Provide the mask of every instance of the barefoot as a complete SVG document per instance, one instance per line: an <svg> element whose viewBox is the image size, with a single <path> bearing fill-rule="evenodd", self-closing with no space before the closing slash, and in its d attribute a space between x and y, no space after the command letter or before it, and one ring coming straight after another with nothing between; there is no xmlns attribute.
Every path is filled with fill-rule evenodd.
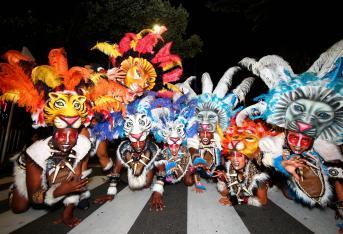
<svg viewBox="0 0 343 234"><path fill-rule="evenodd" d="M231 206L232 204L229 198L227 197L223 197L219 199L219 203L223 205L223 206L227 205Z"/></svg>
<svg viewBox="0 0 343 234"><path fill-rule="evenodd" d="M104 195L97 197L94 201L95 204L99 204L100 205L108 201L112 201L114 197L113 195Z"/></svg>
<svg viewBox="0 0 343 234"><path fill-rule="evenodd" d="M62 218L64 224L72 228L78 225L81 221L81 220L75 217L70 217L66 218Z"/></svg>
<svg viewBox="0 0 343 234"><path fill-rule="evenodd" d="M81 220L73 216L73 212L75 207L75 205L71 204L67 206L66 206L62 214L62 220L64 224L72 228L79 224Z"/></svg>

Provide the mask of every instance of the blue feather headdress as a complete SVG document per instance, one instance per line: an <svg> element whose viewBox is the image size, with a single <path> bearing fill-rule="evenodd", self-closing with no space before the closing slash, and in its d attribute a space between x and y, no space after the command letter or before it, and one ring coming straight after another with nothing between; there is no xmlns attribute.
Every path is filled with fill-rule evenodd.
<svg viewBox="0 0 343 234"><path fill-rule="evenodd" d="M320 57L308 71L298 75L294 74L290 66L280 57L273 55L265 56L257 62L255 60L248 58L243 59L240 63L245 66L256 75L260 76L270 89L268 93L258 96L255 100L260 102L245 109L237 116L237 124L242 123L244 118L249 115L252 118L263 118L269 123L288 129L301 131L310 136L317 137L331 141L336 138L343 130L343 78L342 74L343 68L343 40L324 53ZM299 105L300 100L310 100L306 103L312 103L313 107L317 102L317 108L319 103L330 108L330 112L322 113L319 108L317 113L313 113L304 106L297 107L300 113L295 113L291 108L295 105ZM328 118L332 115L332 120L328 121L327 126L318 122L322 118ZM299 123L312 129L305 133L301 127L295 126Z"/></svg>
<svg viewBox="0 0 343 234"><path fill-rule="evenodd" d="M92 128L91 129L92 135L96 136L96 138L102 141L107 139L108 140L112 140L124 137L124 133L123 128L124 124L124 120L121 113L119 112L112 112L114 113L110 113L110 119L109 117L106 121L100 122L99 122Z"/></svg>
<svg viewBox="0 0 343 234"><path fill-rule="evenodd" d="M167 136L162 132L168 131L170 127L174 124L182 124L184 128L185 137L182 144L186 144L186 139L194 136L197 132L197 128L198 128L194 113L197 103L197 99L191 99L190 101L188 95L182 95L174 100L167 98L159 98L154 101L151 106L152 120L153 124L152 131L157 142L165 142L166 140L165 136Z"/></svg>
<svg viewBox="0 0 343 234"><path fill-rule="evenodd" d="M220 127L219 131L225 131L228 127L230 123L230 119L239 111L238 104L244 100L246 95L249 91L252 84L255 78L250 77L243 80L232 92L228 92L232 82L233 75L240 70L239 67L232 67L227 70L223 76L219 81L214 91L212 81L208 73L204 73L202 76L202 94L198 95L197 102L197 106L195 114L196 116L199 112L206 111L211 111L215 113L218 117L218 122L217 127Z"/></svg>

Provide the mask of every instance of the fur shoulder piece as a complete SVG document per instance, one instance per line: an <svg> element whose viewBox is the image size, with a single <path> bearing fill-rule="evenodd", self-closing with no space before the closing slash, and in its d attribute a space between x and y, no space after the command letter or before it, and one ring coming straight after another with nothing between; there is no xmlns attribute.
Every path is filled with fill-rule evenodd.
<svg viewBox="0 0 343 234"><path fill-rule="evenodd" d="M87 137L82 135L79 135L78 138L77 143L73 148L76 152L76 158L77 156L76 162L81 161L87 154L91 148L91 143Z"/></svg>
<svg viewBox="0 0 343 234"><path fill-rule="evenodd" d="M41 140L36 142L29 147L26 151L26 152L34 162L44 169L45 168L46 160L51 156L52 150L49 146L48 143L51 139L53 137L49 137L44 140ZM91 144L87 137L83 136L84 135L79 135L76 145L72 148L76 151L76 156L75 165L84 158L90 149L91 145Z"/></svg>
<svg viewBox="0 0 343 234"><path fill-rule="evenodd" d="M339 146L336 145L330 142L323 140L319 138L314 141L313 149L324 159L324 161L330 162L331 161L338 160L342 162L343 160L343 156L340 150Z"/></svg>
<svg viewBox="0 0 343 234"><path fill-rule="evenodd" d="M282 155L284 141L285 137L284 133L282 133L278 135L273 137L269 136L261 138L259 142L259 147L262 153L263 153L263 157L262 161L264 165L268 167L273 166L273 159L278 156Z"/></svg>
<svg viewBox="0 0 343 234"><path fill-rule="evenodd" d="M37 141L27 148L26 152L31 159L42 168L44 169L45 167L45 162L51 155L51 149L48 144L52 137L45 138L47 139Z"/></svg>

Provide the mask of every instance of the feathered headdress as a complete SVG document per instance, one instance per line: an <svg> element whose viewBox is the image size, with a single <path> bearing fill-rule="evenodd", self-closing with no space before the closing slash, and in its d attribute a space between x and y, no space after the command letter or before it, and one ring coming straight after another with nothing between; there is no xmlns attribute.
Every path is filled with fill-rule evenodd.
<svg viewBox="0 0 343 234"><path fill-rule="evenodd" d="M233 149L233 145L236 145L238 141L246 141L246 145L243 148L241 147L242 152L245 152L247 157L251 158L257 155L254 154L258 151L258 142L261 138L269 135L273 135L273 131L267 127L265 123L260 120L251 120L247 118L243 120L243 122L240 127L236 123L235 116L231 120L231 124L225 132L222 141L222 155L228 155Z"/></svg>
<svg viewBox="0 0 343 234"><path fill-rule="evenodd" d="M275 56L265 56L257 62L253 59L247 57L240 62L242 66L246 67L256 75L260 76L270 89L268 93L260 96L256 100L262 101L245 109L237 117L237 122L240 126L243 119L248 115L252 118L264 118L269 123L288 129L301 132L313 137L320 137L325 140L332 140L343 131L343 78L342 74L343 66L343 40L334 45L327 51L321 55L308 71L299 75L295 75L289 65L281 57Z"/></svg>
<svg viewBox="0 0 343 234"><path fill-rule="evenodd" d="M172 127L173 124L180 124L183 126L183 130L185 134L185 138L183 143L186 143L187 138L193 137L197 132L198 125L196 119L195 113L195 109L197 105L197 98L189 99L188 95L180 95L182 96L175 95L177 99L163 98L159 98L154 101L151 106L151 116L153 124L152 131L154 135L157 142L166 142L164 131L168 131L169 127Z"/></svg>
<svg viewBox="0 0 343 234"><path fill-rule="evenodd" d="M69 69L65 52L63 48L51 50L49 54L49 65L36 66L31 70L27 70L27 63L32 61L26 56L17 51L8 51L4 56L8 63L4 63L0 64L0 68L1 100L18 103L19 107L26 107L27 111L30 112L34 121L33 127L45 126L54 124L53 123L49 115L49 120L46 124L45 119L46 111L43 111L45 107L49 105L49 102L54 95L49 95L49 93L58 92L58 93L65 92L67 96L76 95L77 87L81 81L91 77L91 73L88 69L80 67L73 67ZM86 119L83 112L82 121ZM45 88L41 88L42 84Z"/></svg>
<svg viewBox="0 0 343 234"><path fill-rule="evenodd" d="M210 76L208 73L204 73L201 80L202 82L202 94L198 95L197 100L197 106L195 114L197 114L202 111L212 111L218 115L218 126L221 130L225 130L228 126L231 118L239 110L237 106L240 102L244 101L246 95L249 91L254 79L255 78L250 77L243 80L240 85L235 88L232 92L228 93L229 87L231 86L233 77L234 74L239 71L239 67L232 67L227 70L219 81L215 89L213 91L213 84ZM195 93L190 86L190 82L195 78L191 77L183 83L178 85L179 88L187 93L192 96L196 94Z"/></svg>
<svg viewBox="0 0 343 234"><path fill-rule="evenodd" d="M179 80L183 72L181 60L179 56L171 53L171 42L165 44L160 50L156 52L155 49L160 40L164 43L161 35L168 29L164 26L163 26L152 29L144 29L137 34L131 33L126 33L124 37L120 40L119 44L112 44L105 42L98 43L91 49L97 49L109 56L114 67L115 68L108 71L108 78L115 80L129 88L131 91L142 95L145 90L152 90L157 91L167 87L167 84Z"/></svg>

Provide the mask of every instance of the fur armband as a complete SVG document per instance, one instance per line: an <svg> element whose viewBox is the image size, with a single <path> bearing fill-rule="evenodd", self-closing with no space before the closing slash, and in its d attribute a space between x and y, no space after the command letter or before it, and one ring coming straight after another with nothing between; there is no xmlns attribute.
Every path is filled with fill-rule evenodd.
<svg viewBox="0 0 343 234"><path fill-rule="evenodd" d="M108 174L110 175L106 175L108 176L108 180L109 186L107 191L107 195L111 195L113 196L117 194L117 184L120 180L120 174Z"/></svg>
<svg viewBox="0 0 343 234"><path fill-rule="evenodd" d="M50 206L58 202L64 198L66 196L60 196L55 198L53 194L55 190L60 184L61 183L53 185L46 191L45 196L44 203Z"/></svg>
<svg viewBox="0 0 343 234"><path fill-rule="evenodd" d="M113 164L113 162L111 158L108 160L110 160L103 169L103 171L106 171L112 168Z"/></svg>
<svg viewBox="0 0 343 234"><path fill-rule="evenodd" d="M219 181L218 179L217 185L217 189L219 192L223 192L227 187L226 183L222 181Z"/></svg>
<svg viewBox="0 0 343 234"><path fill-rule="evenodd" d="M261 207L262 205L258 199L257 197L249 197L247 203L247 204L258 207Z"/></svg>
<svg viewBox="0 0 343 234"><path fill-rule="evenodd" d="M88 169L84 171L81 173L81 179L83 179L87 177L92 173L92 169Z"/></svg>
<svg viewBox="0 0 343 234"><path fill-rule="evenodd" d="M89 190L84 191L86 192L81 193L80 198L80 200L86 199L90 198L91 194Z"/></svg>
<svg viewBox="0 0 343 234"><path fill-rule="evenodd" d="M64 205L67 206L71 204L74 204L76 206L78 203L80 199L80 195L71 195L67 197L63 200Z"/></svg>
<svg viewBox="0 0 343 234"><path fill-rule="evenodd" d="M155 192L157 192L161 194L162 195L163 195L164 189L164 182L159 180L154 184L152 191Z"/></svg>
<svg viewBox="0 0 343 234"><path fill-rule="evenodd" d="M107 190L107 195L110 195L115 196L117 193L117 189L116 184L110 184Z"/></svg>
<svg viewBox="0 0 343 234"><path fill-rule="evenodd" d="M290 177L290 175L285 169L282 165L281 162L283 161L283 157L281 156L274 158L274 163L273 163L276 170L280 172L284 175L288 177Z"/></svg>

